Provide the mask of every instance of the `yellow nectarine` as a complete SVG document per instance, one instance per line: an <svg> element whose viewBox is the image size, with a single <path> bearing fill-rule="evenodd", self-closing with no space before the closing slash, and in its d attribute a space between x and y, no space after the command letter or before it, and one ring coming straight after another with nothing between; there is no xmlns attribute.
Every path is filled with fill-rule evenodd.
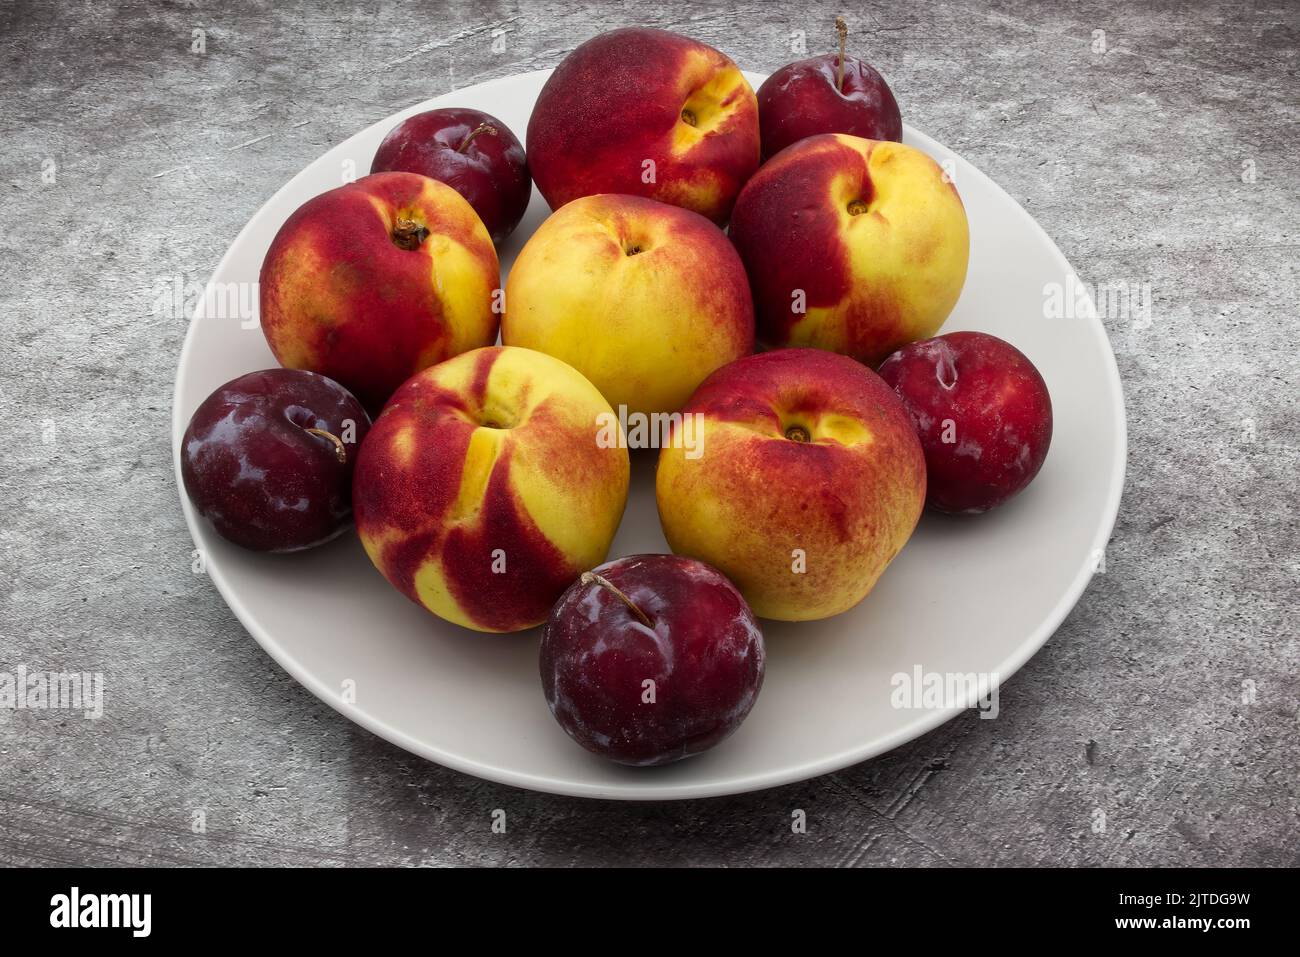
<svg viewBox="0 0 1300 957"><path fill-rule="evenodd" d="M708 373L753 350L754 318L747 278L737 254L722 232L704 217L677 207L634 196L600 195L576 199L546 219L520 252L506 282L506 314L502 322L502 343L539 350L566 361L590 379L614 407L625 406L632 414L677 411Z"/></svg>

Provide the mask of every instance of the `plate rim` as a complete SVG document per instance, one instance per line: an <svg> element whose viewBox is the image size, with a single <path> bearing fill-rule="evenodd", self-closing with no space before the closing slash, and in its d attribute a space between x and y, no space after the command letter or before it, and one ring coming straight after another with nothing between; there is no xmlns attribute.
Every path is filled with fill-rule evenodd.
<svg viewBox="0 0 1300 957"><path fill-rule="evenodd" d="M644 801L700 799L748 793L812 779L872 759L917 738L968 709L959 705L924 711L895 731L855 748L779 770L714 781L671 784L601 784L548 777L485 763L423 743L353 704L345 703L339 694L309 671L254 620L218 563L207 562L204 571L238 621L266 653L298 683L345 718L406 751L453 770L499 784L558 795L594 799ZM1095 307L1083 319L1100 339L1107 357L1105 383L1115 410L1115 461L1110 474L1105 507L1088 556L1043 622L994 670L999 688L1042 648L1081 599L1097 569L1093 556L1104 551L1116 524L1127 471L1127 415L1115 351ZM186 497L180 470L180 446L187 423L181 419L181 391L198 321L202 319L210 287L240 245L299 176L345 142L418 111L456 94L549 75L552 68L498 77L438 95L391 113L325 150L294 174L260 205L230 243L212 273L188 323L178 360L173 390L171 423L174 478L185 521L196 549L203 549L201 540L211 533ZM987 173L962 159L1011 205L1057 260L1067 281L1072 277L1092 302L1091 294L1053 239L1024 207ZM955 158L961 155L907 123L904 132L919 134ZM765 74L745 70L751 85Z"/></svg>

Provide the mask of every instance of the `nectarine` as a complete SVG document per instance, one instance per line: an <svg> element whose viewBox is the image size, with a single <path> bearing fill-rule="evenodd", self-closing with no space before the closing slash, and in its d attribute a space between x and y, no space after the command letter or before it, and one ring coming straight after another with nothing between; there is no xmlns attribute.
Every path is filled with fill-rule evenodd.
<svg viewBox="0 0 1300 957"><path fill-rule="evenodd" d="M933 158L904 144L839 134L824 134L802 139L778 153L748 182L737 201L729 230L753 284L758 341L768 347L810 346L847 354L873 367L902 344L934 334L956 304L966 277L969 251L968 222L956 188Z"/></svg>
<svg viewBox="0 0 1300 957"><path fill-rule="evenodd" d="M581 196L603 193L637 194L694 210L718 222L725 222L740 188L758 166L760 149L757 104L754 92L734 62L713 47L678 34L647 28L624 28L599 35L579 46L560 63L541 91L530 118L526 140L533 179L553 210Z"/></svg>
<svg viewBox="0 0 1300 957"><path fill-rule="evenodd" d="M902 402L874 372L848 357L813 349L782 349L737 360L710 376L685 406L684 414L701 413L704 421L703 455L693 459L672 442L660 452L655 486L662 528L672 550L715 566L736 583L758 616L780 620L814 620L843 612L862 600L913 532L925 502L926 474L923 453Z"/></svg>
<svg viewBox="0 0 1300 957"><path fill-rule="evenodd" d="M522 248L508 277L502 343L540 350L570 363L596 385L611 405L646 414L677 411L710 372L754 350L754 314L747 278L735 250L716 226L697 213L640 197L621 195L600 195L575 199L548 218Z"/></svg>
<svg viewBox="0 0 1300 957"><path fill-rule="evenodd" d="M494 343L499 325L492 298L500 285L499 264L492 241L475 211L452 187L415 173L388 172L371 175L312 198L289 217L272 241L262 267L260 281L261 327L276 358L285 367L318 372L346 386L374 413L411 374L464 351Z"/></svg>
<svg viewBox="0 0 1300 957"><path fill-rule="evenodd" d="M620 521L628 491L629 463L627 450L597 442L597 418L612 411L595 387L567 364L541 353L512 347L489 347L466 353L412 376L393 396L362 445L353 481L354 516L361 541L374 564L396 588L433 613L471 629L494 632L517 631L543 623L557 598L580 574L603 561Z"/></svg>

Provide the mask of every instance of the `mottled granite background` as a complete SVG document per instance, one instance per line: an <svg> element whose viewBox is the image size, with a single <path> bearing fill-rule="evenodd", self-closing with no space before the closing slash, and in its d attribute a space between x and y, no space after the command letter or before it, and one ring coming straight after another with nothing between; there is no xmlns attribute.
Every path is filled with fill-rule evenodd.
<svg viewBox="0 0 1300 957"><path fill-rule="evenodd" d="M683 31L725 49L745 68L768 71L789 60L793 30L820 48L837 7L818 2L492 3L0 3L0 323L0 667L106 672L110 712L97 723L66 712L0 711L0 864L474 864L1300 864L1300 702L1297 567L1297 256L1300 6L1293 2L855 3L847 10L860 51L891 79L908 119L985 170L1039 220L1087 282L1151 284L1150 323L1108 319L1130 415L1128 485L1104 570L1048 645L1003 688L998 721L967 715L880 759L804 783L731 799L652 805L567 800L484 783L417 759L359 729L299 688L245 633L206 578L194 574L172 475L169 426L173 376L187 324L155 309L159 279L204 282L244 222L284 181L333 144L402 107L458 86L550 65L594 32L634 22ZM493 808L508 810L508 834L491 834ZM791 833L791 809L807 810L808 833ZM207 834L192 833L194 811L204 812Z"/></svg>

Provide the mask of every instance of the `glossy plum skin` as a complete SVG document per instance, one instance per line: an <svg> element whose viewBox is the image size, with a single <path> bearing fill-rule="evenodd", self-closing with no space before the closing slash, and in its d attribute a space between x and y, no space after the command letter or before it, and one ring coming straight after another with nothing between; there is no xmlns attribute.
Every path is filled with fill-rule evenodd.
<svg viewBox="0 0 1300 957"><path fill-rule="evenodd" d="M892 355L878 369L880 375L904 401L921 440L927 467L927 506L946 513L981 513L1005 502L1024 489L1038 473L1048 453L1053 425L1051 401L1044 379L1027 357L1004 340L980 332L956 332L910 344Z"/></svg>
<svg viewBox="0 0 1300 957"><path fill-rule="evenodd" d="M752 708L763 682L765 652L761 631L743 596L719 571L704 563L680 556L657 554L624 557L594 569L621 591L653 622L649 629L618 596L595 581L574 583L559 599L546 626L541 644L540 667L544 693L553 715L571 737L588 750L624 765L647 766L666 764L710 749L735 731ZM653 681L654 702L647 702L647 681Z"/></svg>
<svg viewBox="0 0 1300 957"><path fill-rule="evenodd" d="M311 372L278 368L247 374L218 387L196 410L182 439L181 468L184 487L192 503L222 537L247 549L272 552L298 551L330 540L350 525L352 473L357 452L371 422L357 398L333 380ZM347 460L341 462L339 448L331 440L307 431L311 427L339 436Z"/></svg>
<svg viewBox="0 0 1300 957"><path fill-rule="evenodd" d="M842 91L837 86L838 54L827 54L791 63L774 72L757 91L763 162L797 140L822 133L846 133L873 140L902 141L902 119L896 99L883 77L871 66L852 56L846 56Z"/></svg>
<svg viewBox="0 0 1300 957"><path fill-rule="evenodd" d="M485 225L494 243L499 246L515 229L528 206L532 185L524 148L518 139L500 120L483 112L466 108L446 108L424 112L406 119L387 134L372 161L371 172L402 171L421 174L450 185L468 201ZM475 129L485 124L495 131L470 136Z"/></svg>

